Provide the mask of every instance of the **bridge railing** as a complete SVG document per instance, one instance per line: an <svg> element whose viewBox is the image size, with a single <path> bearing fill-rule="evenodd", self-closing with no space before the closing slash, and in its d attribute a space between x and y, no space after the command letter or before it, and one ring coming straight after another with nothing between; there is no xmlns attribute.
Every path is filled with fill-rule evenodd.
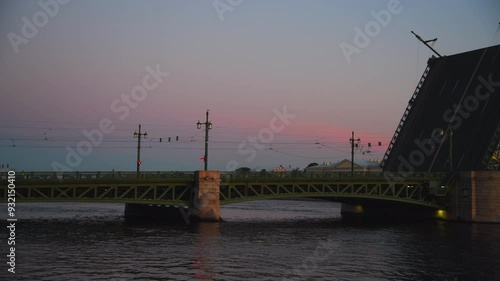
<svg viewBox="0 0 500 281"><path fill-rule="evenodd" d="M221 173L221 176L224 180L224 177L231 180L260 179L284 179L288 178L293 179L354 179L352 178L361 179L396 179L411 180L415 179L422 180L436 179L437 180L443 179L447 177L449 173L437 173L417 172L403 175L399 175L385 172L353 172L355 173L347 172L314 172L300 171L282 172L263 171L259 172L225 172Z"/></svg>
<svg viewBox="0 0 500 281"><path fill-rule="evenodd" d="M16 180L31 181L52 181L59 180L57 181L72 180L130 180L137 179L137 172L121 171L102 172L100 171L93 171L89 172L16 172ZM161 171L153 172L147 171L149 172L141 172L138 179L194 179L194 172L174 171ZM0 179L7 179L7 172L0 172Z"/></svg>
<svg viewBox="0 0 500 281"><path fill-rule="evenodd" d="M403 177L385 172L319 172L297 171L283 172L261 171L259 172L221 172L221 177L222 181L240 180L281 179L323 179L327 180L332 179L363 179L374 180L387 179L388 181L392 179L415 180L438 180L448 178L448 173L434 173L418 172L404 175ZM132 180L137 179L137 172L123 171L108 171L104 172L98 171L92 171L88 172L16 172L16 180L37 181L52 181L56 180L60 181L97 180ZM194 171L146 171L140 173L139 179L167 179L194 180ZM0 172L0 179L6 179L8 176L7 172Z"/></svg>

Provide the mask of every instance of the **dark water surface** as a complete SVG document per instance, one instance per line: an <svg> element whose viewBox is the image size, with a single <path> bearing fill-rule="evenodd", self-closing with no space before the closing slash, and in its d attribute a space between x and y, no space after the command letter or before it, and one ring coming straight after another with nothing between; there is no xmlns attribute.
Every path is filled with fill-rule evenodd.
<svg viewBox="0 0 500 281"><path fill-rule="evenodd" d="M296 201L279 200L241 203L222 207L222 215L225 221L221 223L203 223L195 225L146 223L142 224L127 224L123 218L124 204L82 203L43 203L19 204L17 209L16 246L16 275L8 273L7 257L6 204L0 205L4 211L0 216L4 222L1 247L4 260L0 280L240 280L474 280L500 280L500 225L436 222L414 223L348 223L340 221L340 204L328 202Z"/></svg>

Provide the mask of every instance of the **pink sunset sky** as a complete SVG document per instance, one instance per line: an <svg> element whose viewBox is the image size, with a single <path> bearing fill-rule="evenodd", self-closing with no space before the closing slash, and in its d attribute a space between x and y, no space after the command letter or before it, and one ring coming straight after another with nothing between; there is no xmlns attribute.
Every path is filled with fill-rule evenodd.
<svg viewBox="0 0 500 281"><path fill-rule="evenodd" d="M7 164L16 169L53 171L55 162L71 170L135 170L137 142L132 136L140 123L149 136L141 143L142 170L196 170L203 169L204 131L196 129L196 122L205 120L205 111L209 109L213 128L210 132L209 169L227 170L230 162L242 167L271 169L280 165L303 168L311 162L338 161L350 157L349 135L354 130L364 146L370 143L374 146L369 154L366 149L356 151L356 161L382 158L409 99L432 53L409 32L414 31L425 39L439 38L434 47L444 56L499 44L500 2L493 0L467 1L261 1L117 1L59 1L54 0L26 1L7 0L0 3L0 77L1 109L0 164ZM341 48L343 42L355 47L356 29L365 30L371 24L380 27L372 30L368 41L347 59ZM82 143L88 140L83 131L101 130L102 138L89 148ZM123 96L140 93L141 89L150 88L132 103L123 102ZM284 108L294 119L276 121L276 110L282 112ZM103 119L110 121L114 129L106 134L98 125ZM82 150L79 161L68 163L68 152ZM154 78L148 68L169 74ZM259 139L258 147L248 144L249 137ZM36 32L25 26L27 21L35 26Z"/></svg>

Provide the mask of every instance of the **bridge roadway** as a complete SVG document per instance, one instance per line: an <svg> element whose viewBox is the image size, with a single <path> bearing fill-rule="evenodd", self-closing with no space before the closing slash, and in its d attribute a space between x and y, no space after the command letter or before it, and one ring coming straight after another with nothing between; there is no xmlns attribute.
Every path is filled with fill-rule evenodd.
<svg viewBox="0 0 500 281"><path fill-rule="evenodd" d="M275 173L271 172L240 173L222 172L220 184L220 205L255 200L286 198L320 198L341 202L348 200L384 200L406 204L419 205L437 209L446 208L450 186L449 173L414 173L410 175L404 175L404 181L387 181L388 175L382 172L357 172L353 175L349 172L310 173L300 172ZM142 172L138 179L135 172L66 172L62 173L46 172L17 172L15 180L15 202L98 202L131 203L158 205L187 206L191 204L196 184L194 172ZM8 193L7 172L2 172L0 178L5 183L0 186L0 194L2 202L7 202ZM390 178L398 178L392 174Z"/></svg>

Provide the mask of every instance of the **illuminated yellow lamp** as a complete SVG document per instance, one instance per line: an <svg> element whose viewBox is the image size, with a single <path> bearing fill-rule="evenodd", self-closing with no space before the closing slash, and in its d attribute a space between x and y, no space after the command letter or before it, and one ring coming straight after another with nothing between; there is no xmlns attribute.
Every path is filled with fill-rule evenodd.
<svg viewBox="0 0 500 281"><path fill-rule="evenodd" d="M360 214L364 212L363 206L359 205L354 205L353 208L354 213Z"/></svg>
<svg viewBox="0 0 500 281"><path fill-rule="evenodd" d="M500 163L500 150L498 150L493 154L492 159L497 162Z"/></svg>
<svg viewBox="0 0 500 281"><path fill-rule="evenodd" d="M447 218L447 211L442 209L438 210L436 212L436 218L445 219Z"/></svg>

